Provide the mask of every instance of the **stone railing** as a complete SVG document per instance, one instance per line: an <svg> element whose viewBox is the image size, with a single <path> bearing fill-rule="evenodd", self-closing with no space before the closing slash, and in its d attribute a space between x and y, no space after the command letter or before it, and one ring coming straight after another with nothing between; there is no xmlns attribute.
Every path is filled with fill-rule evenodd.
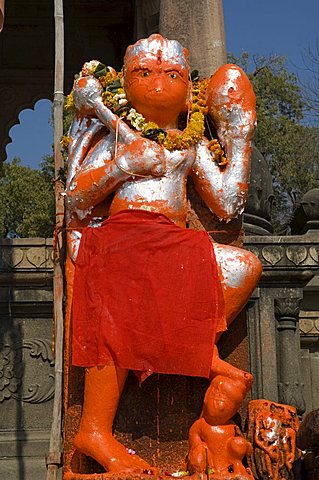
<svg viewBox="0 0 319 480"><path fill-rule="evenodd" d="M45 455L48 450L48 443L52 419L52 402L54 391L54 371L51 347L52 341L52 240L34 238L30 239L2 239L0 245L0 451L0 478L18 479L45 478Z"/></svg>

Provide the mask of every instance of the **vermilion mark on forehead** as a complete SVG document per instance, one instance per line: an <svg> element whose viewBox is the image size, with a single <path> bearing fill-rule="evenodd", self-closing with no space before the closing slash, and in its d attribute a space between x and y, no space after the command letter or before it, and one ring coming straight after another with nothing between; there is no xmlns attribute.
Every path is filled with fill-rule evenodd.
<svg viewBox="0 0 319 480"><path fill-rule="evenodd" d="M159 50L157 52L157 64L161 64L162 60L162 52L163 51Z"/></svg>

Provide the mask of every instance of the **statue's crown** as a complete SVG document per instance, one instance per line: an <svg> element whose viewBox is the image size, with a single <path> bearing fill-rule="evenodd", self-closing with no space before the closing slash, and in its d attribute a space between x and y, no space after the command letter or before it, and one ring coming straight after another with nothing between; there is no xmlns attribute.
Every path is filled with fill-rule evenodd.
<svg viewBox="0 0 319 480"><path fill-rule="evenodd" d="M124 64L126 68L137 56L141 57L141 56L149 58L158 58L160 54L162 59L170 62L174 64L178 64L185 68L189 69L188 54L188 50L181 45L177 40L169 40L163 37L159 34L154 34L147 38L139 40L135 44L128 46L124 59Z"/></svg>

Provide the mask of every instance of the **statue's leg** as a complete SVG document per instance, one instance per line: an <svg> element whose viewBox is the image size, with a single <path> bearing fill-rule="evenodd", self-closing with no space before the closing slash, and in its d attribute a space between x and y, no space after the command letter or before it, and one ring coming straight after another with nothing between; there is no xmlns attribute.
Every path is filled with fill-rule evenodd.
<svg viewBox="0 0 319 480"><path fill-rule="evenodd" d="M213 244L218 270L219 278L221 282L225 306L226 325L230 325L245 305L258 282L262 272L262 266L259 260L255 255L248 251L243 249L231 246L219 244ZM224 375L233 378L241 378L245 382L252 383L252 375L237 368L220 359L218 355L218 351L215 346L213 357L211 371L211 378L217 375ZM218 332L216 338L217 342L223 332Z"/></svg>
<svg viewBox="0 0 319 480"><path fill-rule="evenodd" d="M247 302L258 282L262 272L262 265L258 258L251 252L243 249L231 246L219 244L213 244L216 260L224 298L226 321L228 326L235 319Z"/></svg>
<svg viewBox="0 0 319 480"><path fill-rule="evenodd" d="M116 440L112 435L112 428L120 397L127 377L128 371L117 367L113 364L101 367L92 367L86 369L84 394L84 401L80 427L79 431L74 440L74 444L82 453L93 458L99 463L108 471L112 472L135 471L141 472L151 468L147 463L136 455L129 454L128 450Z"/></svg>
<svg viewBox="0 0 319 480"><path fill-rule="evenodd" d="M243 308L257 284L262 271L261 263L251 252L238 248L230 246L218 244L213 244L218 269L218 273L222 288L225 306L225 314L227 326L231 323ZM248 392L251 387L253 380L253 376L249 373L241 370L231 365L219 358L217 346L214 347L210 376L211 380L218 375L220 379L227 378L233 380L234 390L236 387L238 393L238 383L242 384L242 389L237 398L230 397L228 403L236 400L235 407L239 406L243 395ZM205 412L209 411L222 419L225 414L223 403L219 404L219 400L215 401L215 390L212 390L213 381L205 396L203 410L200 418L207 420ZM192 447L188 459L188 466L193 474L192 479L206 478L202 476L206 473L207 467L200 465L197 467L195 456L195 462L191 452L201 452L202 441L201 437L194 440L190 433L190 444ZM207 453L216 449L214 438L211 434L206 441ZM225 454L225 468L227 468L228 456L226 437L225 438L225 450L218 452ZM221 425L225 425L229 419L224 418ZM246 478L252 480L252 476L247 474ZM244 466L241 465L242 471L245 471ZM218 340L222 332L217 335ZM218 408L223 409L219 413ZM212 428L216 424L211 424ZM190 431L192 433L193 426Z"/></svg>

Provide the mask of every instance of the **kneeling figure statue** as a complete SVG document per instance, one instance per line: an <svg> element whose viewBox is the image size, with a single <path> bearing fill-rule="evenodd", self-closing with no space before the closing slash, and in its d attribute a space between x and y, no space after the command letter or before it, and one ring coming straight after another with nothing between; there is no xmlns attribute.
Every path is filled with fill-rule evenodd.
<svg viewBox="0 0 319 480"><path fill-rule="evenodd" d="M155 469L137 455L133 455L112 436L112 428L119 401L129 370L135 371L141 381L152 372L206 377L213 381L205 397L202 417L191 427L188 469L194 475L205 474L207 465L224 479L225 472L214 446L224 443L222 458L227 468L232 464L236 474L244 475L246 470L240 462L250 447L229 421L252 384L251 375L227 364L219 358L215 343L247 302L261 275L261 263L252 253L233 246L213 243L207 233L186 228L187 211L186 180L190 175L198 193L213 214L226 223L242 213L247 199L250 165L251 139L256 121L254 93L247 77L239 67L231 64L222 66L210 79L191 79L187 51L179 43L155 34L128 47L121 73L96 61L86 63L75 83L69 103L73 100L76 112L70 131L67 190L68 241L70 261L75 262L72 315L72 356L74 365L86 367L84 401L79 431L74 439L74 445L82 453L95 459L109 472L141 472ZM204 137L207 123L214 126L218 139ZM227 407L225 412L217 396L222 396Z"/></svg>

